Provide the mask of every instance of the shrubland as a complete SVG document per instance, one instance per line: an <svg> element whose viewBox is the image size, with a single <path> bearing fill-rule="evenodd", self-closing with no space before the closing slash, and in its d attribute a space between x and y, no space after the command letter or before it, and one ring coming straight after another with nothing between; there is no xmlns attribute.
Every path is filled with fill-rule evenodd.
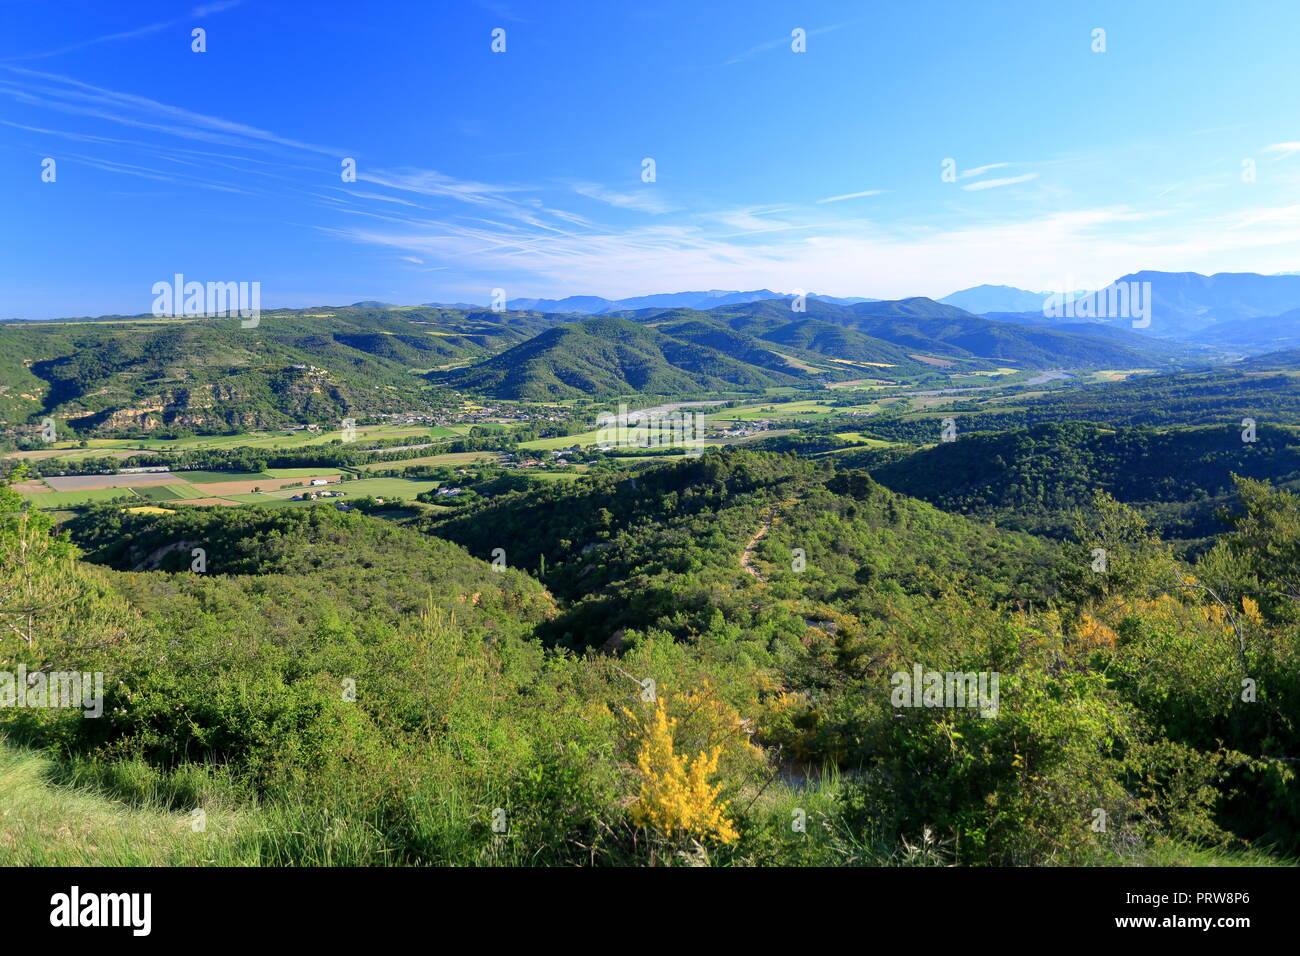
<svg viewBox="0 0 1300 956"><path fill-rule="evenodd" d="M182 508L164 515L95 506L61 529L0 487L0 667L104 673L104 716L89 720L73 709L0 707L6 752L57 806L93 805L159 836L137 860L279 864L741 865L1116 864L1290 859L1300 847L1295 765L1300 704L1300 498L1257 481L1239 481L1236 517L1194 563L1179 559L1134 509L1103 492L1074 509L1070 534L1048 540L982 523L888 490L863 471L784 454L728 450L627 474L601 474L543 487L501 488L452 511L393 521L321 507L290 510ZM919 664L927 671L999 675L996 714L959 706L896 707L890 678ZM0 860L41 863L46 832L33 817L0 820ZM206 815L201 833L184 824L199 809ZM203 574L191 570L195 547L206 555Z"/></svg>

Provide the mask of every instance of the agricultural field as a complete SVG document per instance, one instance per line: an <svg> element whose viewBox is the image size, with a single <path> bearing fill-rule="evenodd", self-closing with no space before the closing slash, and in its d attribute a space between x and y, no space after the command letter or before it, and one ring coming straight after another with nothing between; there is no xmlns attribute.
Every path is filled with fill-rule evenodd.
<svg viewBox="0 0 1300 956"><path fill-rule="evenodd" d="M173 452L241 448L288 450L328 444L344 437L342 429L326 431L283 430L232 435L200 436L175 439L89 439L85 448L72 441L53 443L47 448L9 453L6 457L21 459L36 459L54 457L75 459L110 455L125 457L138 452ZM354 437L356 441L373 441L408 437L414 443L461 437L469 432L469 426L385 424L357 426Z"/></svg>
<svg viewBox="0 0 1300 956"><path fill-rule="evenodd" d="M267 468L263 474L273 479L284 479L291 480L321 477L329 473L325 470L319 467L279 468Z"/></svg>
<svg viewBox="0 0 1300 956"><path fill-rule="evenodd" d="M1137 368L1133 369L1101 369L1083 373L1081 379L1086 382L1118 382L1137 375L1150 374L1156 370L1150 368Z"/></svg>
<svg viewBox="0 0 1300 956"><path fill-rule="evenodd" d="M752 421L784 418L803 419L828 416L839 411L827 403L814 400L773 403L729 409L707 415L710 421Z"/></svg>
<svg viewBox="0 0 1300 956"><path fill-rule="evenodd" d="M75 491L56 492L52 491L40 494L25 494L24 497L32 500L35 505L43 510L52 509L62 509L99 501L105 501L132 494L129 489L111 488L100 488ZM139 498L143 496L133 496Z"/></svg>
<svg viewBox="0 0 1300 956"><path fill-rule="evenodd" d="M179 480L176 475L165 472L153 472L119 475L79 475L46 477L43 482L56 491L72 491L96 488L111 488L140 487L173 483Z"/></svg>
<svg viewBox="0 0 1300 956"><path fill-rule="evenodd" d="M342 476L338 469L315 468L311 469L281 469L281 477L260 473L197 471L111 475L62 476L24 482L19 491L41 510L70 507L127 495L144 501L189 504L229 503L241 496L253 494L255 488L270 492L296 485L306 485L313 478L321 478L336 484ZM291 489L285 492L286 496L295 493Z"/></svg>
<svg viewBox="0 0 1300 956"><path fill-rule="evenodd" d="M155 501L174 501L189 500L203 497L212 492L203 492L193 484L177 484L146 486L139 486L130 488L133 494Z"/></svg>
<svg viewBox="0 0 1300 956"><path fill-rule="evenodd" d="M315 503L311 502L295 501L290 497L282 497L266 493L234 494L225 496L220 500L225 503L238 504L249 504L270 507L289 507Z"/></svg>
<svg viewBox="0 0 1300 956"><path fill-rule="evenodd" d="M203 487L210 494L220 496L235 494L255 493L259 491L273 491L304 484L304 479L296 478L274 479L263 478L252 480L214 481L205 483ZM327 473L319 473L313 477L337 484L341 479L341 475L336 472L331 474Z"/></svg>
<svg viewBox="0 0 1300 956"><path fill-rule="evenodd" d="M522 450L535 450L539 451L552 450L571 447L575 445L586 447L595 445L601 436L602 429L594 429L583 433L555 438L538 439L520 443L518 447Z"/></svg>
<svg viewBox="0 0 1300 956"><path fill-rule="evenodd" d="M197 484L203 484L215 482L223 482L269 480L272 476L259 472L229 472L192 470L169 474L168 478L181 478L186 481ZM121 478L134 476L117 476Z"/></svg>
<svg viewBox="0 0 1300 956"><path fill-rule="evenodd" d="M888 441L864 435L859 432L838 432L833 436L842 440L859 444L864 444L871 447L890 447L900 445L901 443Z"/></svg>
<svg viewBox="0 0 1300 956"><path fill-rule="evenodd" d="M830 382L826 384L826 388L834 390L869 388L881 388L898 387L902 384L881 379L864 378L838 382Z"/></svg>
<svg viewBox="0 0 1300 956"><path fill-rule="evenodd" d="M353 498L367 495L386 498L397 497L411 499L420 493L439 487L439 481L397 478L370 478L347 482L335 489L346 491L348 497Z"/></svg>
<svg viewBox="0 0 1300 956"><path fill-rule="evenodd" d="M16 460L37 461L50 458L73 460L108 457L119 458L127 458L135 454L136 450L106 450L92 447L84 449L65 443L60 443L50 448L9 452L2 457Z"/></svg>
<svg viewBox="0 0 1300 956"><path fill-rule="evenodd" d="M338 500L354 499L367 496L379 498L396 498L413 499L417 494L439 487L440 481L386 477L360 479L316 488L306 487L284 488L260 493L240 492L225 494L221 496L233 502L245 504L302 504L311 502L292 502L293 496L310 490L342 492L346 498Z"/></svg>
<svg viewBox="0 0 1300 956"><path fill-rule="evenodd" d="M461 466L477 463L496 463L500 457L498 453L487 451L477 451L475 452L460 452L426 456L392 462L388 461L373 462L360 466L358 470L364 472L425 465L430 466ZM270 472L277 472L281 470L271 469Z"/></svg>

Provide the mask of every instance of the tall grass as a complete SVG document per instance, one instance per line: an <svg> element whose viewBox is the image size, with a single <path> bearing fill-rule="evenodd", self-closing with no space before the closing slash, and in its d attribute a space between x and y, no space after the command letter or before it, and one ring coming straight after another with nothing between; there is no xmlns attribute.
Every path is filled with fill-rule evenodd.
<svg viewBox="0 0 1300 956"><path fill-rule="evenodd" d="M485 808L499 795L456 784L409 794L396 802L376 799L377 793L337 785L311 799L223 807L223 782L194 768L164 777L143 763L124 761L98 765L58 765L45 755L0 741L0 866L397 866L442 865L495 866L544 865L559 862L523 833L492 834L486 826ZM944 840L926 834L892 847L844 822L842 780L832 768L798 782L778 781L739 802L751 852L734 859L701 848L698 858L679 852L655 854L656 865L696 865L704 863L866 866L950 866L952 853ZM1101 865L1209 866L1293 866L1263 850L1225 851L1164 842L1124 859L1096 860ZM646 848L612 846L598 861L636 865L647 863ZM189 805L197 801L206 806L206 831L194 833ZM802 832L791 825L801 817Z"/></svg>
<svg viewBox="0 0 1300 956"><path fill-rule="evenodd" d="M34 751L19 749L0 739L0 845L0 865L63 866L153 866L252 865L259 862L257 852L238 838L246 820L228 811L207 811L205 832L194 832L190 811L168 811L147 806L135 806L90 787L57 782L56 768L50 759Z"/></svg>

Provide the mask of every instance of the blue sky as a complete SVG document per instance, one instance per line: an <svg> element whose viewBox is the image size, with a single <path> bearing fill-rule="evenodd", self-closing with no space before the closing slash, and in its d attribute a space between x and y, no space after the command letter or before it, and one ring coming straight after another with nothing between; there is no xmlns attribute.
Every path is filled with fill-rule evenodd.
<svg viewBox="0 0 1300 956"><path fill-rule="evenodd" d="M1281 272L1300 269L1300 118L1294 103L1300 4L1290 3L830 3L372 2L228 0L207 3L0 1L0 318L148 312L153 284L180 272L193 281L260 281L263 307L339 304L367 297L402 303L487 300L493 287L517 297L593 294L614 297L701 288L760 288L883 297L943 294L985 281L1029 288L1095 287L1136 269ZM206 29L207 52L191 52L193 28ZM356 159L357 182L340 180L343 159ZM793 29L806 30L806 53L791 50ZM505 53L490 50L495 28L505 29ZM56 181L41 181L43 159L55 160ZM655 160L656 181L641 181L644 158ZM1105 52L1093 52L1095 29L1105 30Z"/></svg>

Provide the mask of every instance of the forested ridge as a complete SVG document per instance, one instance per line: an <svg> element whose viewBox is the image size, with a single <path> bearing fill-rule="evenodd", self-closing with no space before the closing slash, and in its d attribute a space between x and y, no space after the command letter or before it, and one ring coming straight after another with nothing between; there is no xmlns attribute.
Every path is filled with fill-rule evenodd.
<svg viewBox="0 0 1300 956"><path fill-rule="evenodd" d="M870 469L874 477L893 489L930 502L943 509L980 516L1035 532L1067 533L1070 510L1085 506L1098 489L1136 507L1167 536L1182 538L1205 537L1225 528L1218 514L1236 503L1234 476L1266 480L1292 489L1300 483L1300 432L1272 424L1258 424L1250 442L1244 441L1238 424L1157 431L1151 428L1112 428L1081 423L1053 423L1002 432L975 432L953 442L939 444Z"/></svg>

